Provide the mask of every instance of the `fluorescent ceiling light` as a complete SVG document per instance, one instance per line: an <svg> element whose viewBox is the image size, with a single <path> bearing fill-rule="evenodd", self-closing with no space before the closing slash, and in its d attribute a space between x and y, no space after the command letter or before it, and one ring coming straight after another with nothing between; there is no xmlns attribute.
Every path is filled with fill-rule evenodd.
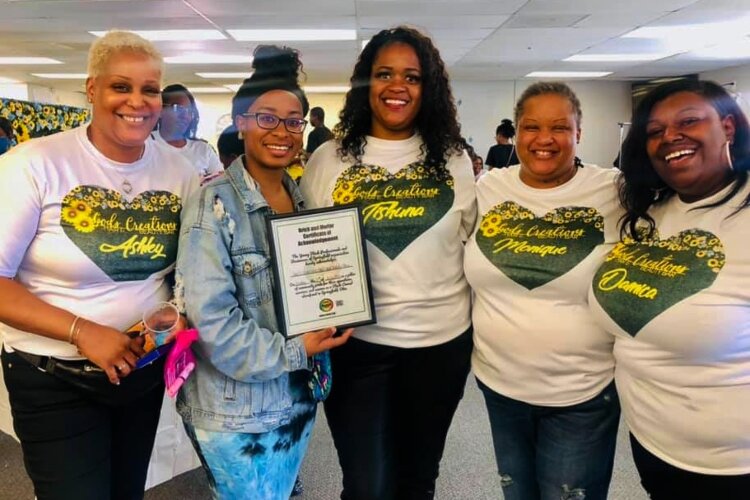
<svg viewBox="0 0 750 500"><path fill-rule="evenodd" d="M230 89L223 87L189 87L189 92L196 94L216 94L229 93Z"/></svg>
<svg viewBox="0 0 750 500"><path fill-rule="evenodd" d="M677 51L685 51L726 42L729 43L750 33L750 17L746 16L732 21L700 24L642 27L625 34L622 38L634 38L657 39L672 50Z"/></svg>
<svg viewBox="0 0 750 500"><path fill-rule="evenodd" d="M208 79L241 79L243 80L250 77L253 73L251 72L199 72L195 75Z"/></svg>
<svg viewBox="0 0 750 500"><path fill-rule="evenodd" d="M6 77L0 77L0 83L21 83L17 80Z"/></svg>
<svg viewBox="0 0 750 500"><path fill-rule="evenodd" d="M89 76L85 73L32 73L32 75L40 78L51 79L67 79L84 80Z"/></svg>
<svg viewBox="0 0 750 500"><path fill-rule="evenodd" d="M350 87L347 85L334 85L326 86L320 85L322 86L305 86L303 90L307 93L345 93L349 91Z"/></svg>
<svg viewBox="0 0 750 500"><path fill-rule="evenodd" d="M356 40L356 30L352 29L241 29L231 30L226 30L236 41L331 41Z"/></svg>
<svg viewBox="0 0 750 500"><path fill-rule="evenodd" d="M552 78L597 78L606 76L612 74L612 72L582 71L535 71L524 76L532 78L534 77L545 78L549 77Z"/></svg>
<svg viewBox="0 0 750 500"><path fill-rule="evenodd" d="M62 64L62 62L54 59L42 57L0 57L0 64L7 65L39 65Z"/></svg>
<svg viewBox="0 0 750 500"><path fill-rule="evenodd" d="M227 38L224 34L217 30L191 29L173 30L133 30L132 32L137 34L146 39L152 41L190 41L213 40L223 40ZM108 31L89 31L90 34L100 37L105 35Z"/></svg>
<svg viewBox="0 0 750 500"><path fill-rule="evenodd" d="M164 57L165 63L176 64L250 64L253 60L252 56L247 55L225 54L195 53L192 53L179 56Z"/></svg>
<svg viewBox="0 0 750 500"><path fill-rule="evenodd" d="M240 89L241 84L227 84L229 85L224 85L224 87L234 92L235 92Z"/></svg>
<svg viewBox="0 0 750 500"><path fill-rule="evenodd" d="M574 55L564 59L564 61L575 62L626 62L653 61L674 55L671 53L660 53L658 54L582 54Z"/></svg>

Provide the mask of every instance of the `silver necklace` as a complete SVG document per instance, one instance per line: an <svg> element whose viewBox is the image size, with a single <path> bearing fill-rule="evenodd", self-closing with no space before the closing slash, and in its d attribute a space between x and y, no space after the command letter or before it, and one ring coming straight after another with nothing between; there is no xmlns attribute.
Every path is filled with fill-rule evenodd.
<svg viewBox="0 0 750 500"><path fill-rule="evenodd" d="M132 185L127 178L123 176L123 180L121 184L122 189L126 194L130 194L131 193L133 189ZM140 161L143 157L145 152L145 143L142 147L141 153L140 154L136 161Z"/></svg>

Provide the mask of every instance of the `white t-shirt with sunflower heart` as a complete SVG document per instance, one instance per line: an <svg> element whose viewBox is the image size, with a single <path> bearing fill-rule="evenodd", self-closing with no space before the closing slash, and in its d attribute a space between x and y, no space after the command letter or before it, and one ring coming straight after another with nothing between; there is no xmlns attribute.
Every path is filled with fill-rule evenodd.
<svg viewBox="0 0 750 500"><path fill-rule="evenodd" d="M3 232L0 247L0 276L15 279L40 299L87 319L122 330L138 322L146 308L172 296L164 277L172 270L176 256L181 207L185 198L199 186L194 171L182 156L147 140L142 158L131 164L122 164L109 160L96 149L87 137L85 125L75 129L24 143L0 158L0 195L4 209L0 211L0 226ZM21 331L0 323L0 333L8 348L65 359L81 359L75 347L67 343Z"/></svg>
<svg viewBox="0 0 750 500"><path fill-rule="evenodd" d="M364 154L358 163L342 161L337 153L338 141L329 141L318 148L307 164L300 186L308 208L361 203L377 320L377 324L356 328L354 336L371 343L409 348L433 346L449 341L465 331L470 325L470 291L463 273L463 245L475 222L476 210L473 174L470 161L466 153L451 156L444 170L430 169L423 164L421 149L422 141L417 134L408 139L393 141L368 136Z"/></svg>
<svg viewBox="0 0 750 500"><path fill-rule="evenodd" d="M473 319L475 348L472 357L472 368L477 378L494 391L508 397L534 405L560 407L578 404L594 397L612 381L614 368L613 339L593 320L587 304L587 291L592 276L605 254L618 238L617 221L620 214L616 186L616 170L587 165L579 169L571 180L560 186L547 189L532 188L520 181L520 166L491 170L477 182L478 221L476 229L466 246L465 273L474 293Z"/></svg>
<svg viewBox="0 0 750 500"><path fill-rule="evenodd" d="M650 452L673 466L697 473L715 475L738 475L750 473L750 208L736 209L750 193L749 183L732 200L718 207L699 208L718 201L729 192L731 186L700 202L684 203L676 195L648 212L655 220L656 233L639 242L626 238L612 250L592 280L590 303L596 321L613 334L615 340L616 382L625 418L633 435Z"/></svg>

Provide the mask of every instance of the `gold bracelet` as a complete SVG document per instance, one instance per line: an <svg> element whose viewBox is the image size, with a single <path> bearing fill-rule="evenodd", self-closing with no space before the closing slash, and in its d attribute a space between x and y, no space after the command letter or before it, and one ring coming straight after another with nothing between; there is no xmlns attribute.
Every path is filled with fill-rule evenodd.
<svg viewBox="0 0 750 500"><path fill-rule="evenodd" d="M75 330L72 335L71 342L77 349L80 354L80 349L78 349L78 338L85 320L81 319L81 321L77 326Z"/></svg>
<svg viewBox="0 0 750 500"><path fill-rule="evenodd" d="M74 320L70 326L68 336L68 341L70 344L74 344L74 340L73 340L77 325L81 318L80 316L75 316Z"/></svg>

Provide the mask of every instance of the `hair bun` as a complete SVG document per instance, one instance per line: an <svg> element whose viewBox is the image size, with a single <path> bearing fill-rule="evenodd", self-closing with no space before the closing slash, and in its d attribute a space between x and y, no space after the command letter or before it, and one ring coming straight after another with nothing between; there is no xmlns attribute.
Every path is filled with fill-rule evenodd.
<svg viewBox="0 0 750 500"><path fill-rule="evenodd" d="M506 118L501 120L501 125L512 125L512 121L511 120Z"/></svg>
<svg viewBox="0 0 750 500"><path fill-rule="evenodd" d="M299 58L298 52L288 47L281 47L273 45L260 45L255 49L253 63L254 73L251 78L264 78L290 80L296 81L302 64Z"/></svg>

